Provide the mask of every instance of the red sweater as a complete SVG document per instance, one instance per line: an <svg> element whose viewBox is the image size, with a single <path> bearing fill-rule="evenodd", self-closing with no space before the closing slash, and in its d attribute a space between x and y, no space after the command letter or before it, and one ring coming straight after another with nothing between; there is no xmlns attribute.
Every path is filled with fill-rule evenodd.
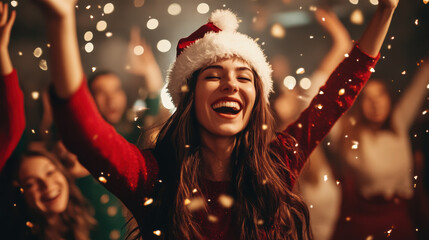
<svg viewBox="0 0 429 240"><path fill-rule="evenodd" d="M121 199L132 212L140 225L145 224L144 221L150 221L151 216L142 216L145 198L158 180L159 167L151 150L140 150L121 137L99 114L90 94L85 81L83 81L82 85L73 96L67 99L60 99L51 94L55 119L65 144L72 151L95 178L101 180L109 190ZM351 105L371 74L370 69L374 67L379 57L373 58L365 54L355 47L347 58L336 69L320 92L313 100L310 105L301 115L297 121L289 126L284 132L293 136L299 144L306 158L327 133L335 122ZM240 231L237 224L232 217L229 209L222 208L217 201L209 201L209 212L219 220L214 223L205 218L200 220L203 234L209 239L237 239ZM228 182L217 182L203 181L207 199L216 199L221 194L229 192ZM304 164L289 158L287 151L283 146L277 145L271 146L283 156L286 163L292 171L298 173ZM296 180L286 175L285 180L291 188ZM143 239L151 239L157 237L154 235L145 235ZM285 141L279 134L280 140Z"/></svg>
<svg viewBox="0 0 429 240"><path fill-rule="evenodd" d="M7 160L10 156L17 145L25 128L25 122L24 103L23 94L19 86L17 73L15 69L11 73L5 76L1 76L0 83L0 173L3 168Z"/></svg>

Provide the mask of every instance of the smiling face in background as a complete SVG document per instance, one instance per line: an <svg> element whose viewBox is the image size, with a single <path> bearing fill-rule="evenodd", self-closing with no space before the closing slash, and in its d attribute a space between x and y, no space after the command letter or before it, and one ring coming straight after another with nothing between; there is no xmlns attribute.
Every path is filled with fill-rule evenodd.
<svg viewBox="0 0 429 240"><path fill-rule="evenodd" d="M384 84L378 81L373 81L368 83L363 92L361 106L363 115L369 122L379 124L383 124L387 119L390 113L391 109L391 100L388 92Z"/></svg>
<svg viewBox="0 0 429 240"><path fill-rule="evenodd" d="M43 156L32 156L23 159L19 169L18 175L19 181L24 190L24 197L28 206L32 209L42 213L42 214L49 215L58 214L64 212L67 208L69 196L69 185L65 176L49 159Z"/></svg>
<svg viewBox="0 0 429 240"><path fill-rule="evenodd" d="M256 80L252 70L248 64L240 59L236 58L231 58L214 63L202 69L198 76L195 91L195 110L197 119L203 132L207 132L216 136L231 137L242 131L246 126L249 120L256 98L256 93L254 81Z"/></svg>
<svg viewBox="0 0 429 240"><path fill-rule="evenodd" d="M126 95L122 87L120 79L116 75L112 74L104 74L95 78L90 87L94 97L95 101L100 112L105 119L112 124L116 124L120 122L126 109L127 100Z"/></svg>

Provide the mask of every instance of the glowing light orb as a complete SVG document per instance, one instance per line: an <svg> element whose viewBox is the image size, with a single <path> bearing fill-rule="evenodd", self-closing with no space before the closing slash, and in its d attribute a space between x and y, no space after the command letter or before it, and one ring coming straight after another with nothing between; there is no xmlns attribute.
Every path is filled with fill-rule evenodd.
<svg viewBox="0 0 429 240"><path fill-rule="evenodd" d="M159 230L155 230L157 231L153 231L154 234L158 236L162 235L161 234L161 231Z"/></svg>
<svg viewBox="0 0 429 240"><path fill-rule="evenodd" d="M361 10L359 9L357 9L353 11L350 16L350 22L356 25L362 25L364 21L364 16Z"/></svg>
<svg viewBox="0 0 429 240"><path fill-rule="evenodd" d="M112 3L109 3L105 4L105 5L103 9L103 12L106 14L111 14L114 10L114 5Z"/></svg>
<svg viewBox="0 0 429 240"><path fill-rule="evenodd" d="M33 51L33 55L37 58L39 58L42 54L43 52L41 48L39 47L38 47Z"/></svg>
<svg viewBox="0 0 429 240"><path fill-rule="evenodd" d="M209 12L210 10L210 8L208 4L206 3L200 3L197 7L197 12L201 14L205 14Z"/></svg>
<svg viewBox="0 0 429 240"><path fill-rule="evenodd" d="M379 3L379 1L377 0L370 0L369 2L373 5L378 5Z"/></svg>
<svg viewBox="0 0 429 240"><path fill-rule="evenodd" d="M106 38L107 36L109 38L113 36L113 33L111 32L106 32L105 36L106 34Z"/></svg>
<svg viewBox="0 0 429 240"><path fill-rule="evenodd" d="M357 5L359 2L359 0L349 0L350 3L354 5Z"/></svg>
<svg viewBox="0 0 429 240"><path fill-rule="evenodd" d="M152 30L156 29L159 25L159 21L157 19L153 18L149 19L146 25L148 29Z"/></svg>
<svg viewBox="0 0 429 240"><path fill-rule="evenodd" d="M165 84L163 88L162 88L160 93L161 101L162 104L165 108L170 110L170 112L174 112L175 108L174 104L173 104L171 96L167 93L167 84Z"/></svg>
<svg viewBox="0 0 429 240"><path fill-rule="evenodd" d="M173 3L169 5L168 10L167 10L169 14L175 16L180 14L182 9L181 8L180 4L176 3Z"/></svg>
<svg viewBox="0 0 429 240"><path fill-rule="evenodd" d="M270 32L273 37L276 38L284 38L286 34L286 31L281 24L277 23L276 23L272 25L271 30Z"/></svg>
<svg viewBox="0 0 429 240"><path fill-rule="evenodd" d="M87 41L91 41L93 38L93 33L91 31L87 31L84 35L84 40Z"/></svg>
<svg viewBox="0 0 429 240"><path fill-rule="evenodd" d="M11 6L13 7L17 7L18 5L18 1L14 1L14 0L10 2Z"/></svg>
<svg viewBox="0 0 429 240"><path fill-rule="evenodd" d="M107 22L103 20L102 20L98 22L96 26L97 31L100 31L101 32L106 30L107 26Z"/></svg>
<svg viewBox="0 0 429 240"><path fill-rule="evenodd" d="M107 183L107 179L103 176L101 176L98 178L99 182L104 183L104 184Z"/></svg>
<svg viewBox="0 0 429 240"><path fill-rule="evenodd" d="M311 87L311 83L310 79L306 78L304 78L300 80L299 84L302 89L306 90L310 88Z"/></svg>
<svg viewBox="0 0 429 240"><path fill-rule="evenodd" d="M301 75L299 74L304 74L305 73L305 69L302 67L301 67L296 70L296 74Z"/></svg>
<svg viewBox="0 0 429 240"><path fill-rule="evenodd" d="M38 99L40 94L39 93L38 91L33 91L31 94L33 99L36 100Z"/></svg>
<svg viewBox="0 0 429 240"><path fill-rule="evenodd" d="M39 68L44 71L47 71L48 69L47 61L44 59L42 59L39 63Z"/></svg>
<svg viewBox="0 0 429 240"><path fill-rule="evenodd" d="M154 199L150 198L148 199L144 202L144 206L147 206L153 203L153 200Z"/></svg>
<svg viewBox="0 0 429 240"><path fill-rule="evenodd" d="M171 45L170 41L169 41L165 39L161 40L157 43L157 48L159 51L164 53L169 51L171 49Z"/></svg>
<svg viewBox="0 0 429 240"><path fill-rule="evenodd" d="M94 49L94 45L90 42L89 41L86 45L85 43L85 50L87 53L91 53Z"/></svg>
<svg viewBox="0 0 429 240"><path fill-rule="evenodd" d="M138 45L134 47L133 51L135 55L139 56L143 54L144 53L144 49L143 46L139 45Z"/></svg>
<svg viewBox="0 0 429 240"><path fill-rule="evenodd" d="M295 87L297 82L295 78L292 76L288 76L284 78L283 82L284 86L290 90L291 90Z"/></svg>

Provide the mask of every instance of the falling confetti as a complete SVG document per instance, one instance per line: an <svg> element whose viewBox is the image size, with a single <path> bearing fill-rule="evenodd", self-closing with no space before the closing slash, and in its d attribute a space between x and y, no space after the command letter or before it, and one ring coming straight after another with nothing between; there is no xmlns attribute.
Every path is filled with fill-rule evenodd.
<svg viewBox="0 0 429 240"><path fill-rule="evenodd" d="M93 38L93 33L90 31L86 31L88 32L85 32L84 36L84 40L87 41L91 41Z"/></svg>
<svg viewBox="0 0 429 240"><path fill-rule="evenodd" d="M37 58L39 58L42 54L43 52L41 48L39 47L38 47L33 51L33 55Z"/></svg>
<svg viewBox="0 0 429 240"><path fill-rule="evenodd" d="M296 70L296 74L304 74L305 73L305 69L302 67L301 67Z"/></svg>
<svg viewBox="0 0 429 240"><path fill-rule="evenodd" d="M355 149L353 150L358 149L359 142L356 141L352 141L352 144L351 149Z"/></svg>
<svg viewBox="0 0 429 240"><path fill-rule="evenodd" d="M406 71L405 70L400 74L405 75L406 73Z"/></svg>
<svg viewBox="0 0 429 240"><path fill-rule="evenodd" d="M144 206L147 206L153 203L153 200L154 199L150 198L148 199L144 202Z"/></svg>
<svg viewBox="0 0 429 240"><path fill-rule="evenodd" d="M280 39L285 37L286 33L286 31L281 24L277 23L276 23L272 25L271 30L270 32L273 37L276 38Z"/></svg>
<svg viewBox="0 0 429 240"><path fill-rule="evenodd" d="M154 234L158 236L162 235L161 234L161 231L159 230L155 230L157 231L153 231L153 235Z"/></svg>
<svg viewBox="0 0 429 240"><path fill-rule="evenodd" d="M143 54L144 53L144 49L143 46L139 45L138 45L134 47L133 51L135 55L139 56Z"/></svg>
<svg viewBox="0 0 429 240"><path fill-rule="evenodd" d="M191 201L187 204L185 204L190 212L195 211L204 207L205 204L203 198L199 197L191 200L188 199L188 201ZM186 200L185 198L185 202L187 202Z"/></svg>
<svg viewBox="0 0 429 240"><path fill-rule="evenodd" d="M424 110L422 113L422 115L426 115L429 110Z"/></svg>
<svg viewBox="0 0 429 240"><path fill-rule="evenodd" d="M212 223L218 222L218 218L215 216L210 214L209 216L208 214L208 219L210 222L214 222Z"/></svg>
<svg viewBox="0 0 429 240"><path fill-rule="evenodd" d="M103 11L105 14L111 14L114 10L114 5L112 3L108 3L104 6Z"/></svg>
<svg viewBox="0 0 429 240"><path fill-rule="evenodd" d="M85 50L87 53L91 53L94 49L94 47L93 43L89 42L85 44Z"/></svg>
<svg viewBox="0 0 429 240"><path fill-rule="evenodd" d="M36 100L39 98L39 92L37 91L33 91L31 94L33 99Z"/></svg>
<svg viewBox="0 0 429 240"><path fill-rule="evenodd" d="M106 30L107 28L107 22L103 20L99 20L101 21L97 22L96 27L97 31L101 32Z"/></svg>
<svg viewBox="0 0 429 240"><path fill-rule="evenodd" d="M345 94L345 89L343 88L339 90L338 95L342 96L343 95Z"/></svg>
<svg viewBox="0 0 429 240"><path fill-rule="evenodd" d="M361 10L359 9L357 9L353 11L350 16L350 22L356 25L362 25L364 21L364 16Z"/></svg>
<svg viewBox="0 0 429 240"><path fill-rule="evenodd" d="M34 227L33 223L29 221L27 221L26 224L27 227L32 228Z"/></svg>
<svg viewBox="0 0 429 240"><path fill-rule="evenodd" d="M221 205L226 208L231 208L234 202L234 199L231 197L227 195L226 195L223 194L219 196L218 200Z"/></svg>
<svg viewBox="0 0 429 240"><path fill-rule="evenodd" d="M101 176L98 178L99 182L100 182L104 184L107 183L107 179L103 176Z"/></svg>

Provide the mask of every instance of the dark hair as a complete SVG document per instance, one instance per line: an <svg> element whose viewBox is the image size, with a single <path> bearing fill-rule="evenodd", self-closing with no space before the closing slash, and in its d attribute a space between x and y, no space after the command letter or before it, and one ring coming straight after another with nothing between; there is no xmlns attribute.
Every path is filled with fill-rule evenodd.
<svg viewBox="0 0 429 240"><path fill-rule="evenodd" d="M27 226L26 230L30 229L31 233L27 231L18 232L21 235L31 235L39 239L62 239L90 240L89 236L90 230L96 223L95 219L91 216L89 206L82 195L69 174L60 163L56 157L48 152L43 150L27 150L15 159L11 159L8 161L14 161L12 168L13 170L14 188L16 189L11 197L12 202L16 203L15 208L12 212L19 215L12 216L18 225L18 229ZM65 177L69 186L69 196L67 208L64 212L59 214L59 220L53 224L48 222L45 216L37 210L27 206L23 197L23 188L20 187L18 173L22 162L31 157L42 157L48 159ZM17 235L16 239L20 239Z"/></svg>
<svg viewBox="0 0 429 240"><path fill-rule="evenodd" d="M291 192L291 183L284 180L293 175L284 158L274 151L271 144L280 145L286 148L291 161L302 161L301 154L292 154L296 142L291 136L282 134L287 141L280 141L274 131L274 124L272 114L268 104L263 96L261 81L254 72L255 78L256 99L249 122L243 131L236 135L236 139L232 157L233 170L231 182L236 200L232 208L234 215L241 226L241 239L258 239L261 234L266 236L270 239L303 239L311 236L309 226L309 216L307 207L300 197ZM185 199L195 198L194 189L201 195L205 194L201 190L201 182L203 178L201 174L202 159L200 154L201 144L198 123L196 119L194 104L194 98L195 88L199 71L196 71L188 81L189 91L183 92L176 111L168 120L161 130L157 140L154 152L160 167L159 177L163 181L155 187L154 196L155 201L150 210L151 223L146 221L144 225L139 227L143 235L152 234L153 229L159 229L163 232L162 239L200 239L201 235L199 227L192 213L184 204ZM261 128L265 124L267 129Z"/></svg>
<svg viewBox="0 0 429 240"><path fill-rule="evenodd" d="M88 77L88 83L89 89L92 95L94 94L93 92L92 85L97 78L101 76L109 75L113 75L117 76L119 75L118 74L112 71L108 70L99 70ZM123 85L122 81L118 76L118 79L120 79L121 83L121 85Z"/></svg>

